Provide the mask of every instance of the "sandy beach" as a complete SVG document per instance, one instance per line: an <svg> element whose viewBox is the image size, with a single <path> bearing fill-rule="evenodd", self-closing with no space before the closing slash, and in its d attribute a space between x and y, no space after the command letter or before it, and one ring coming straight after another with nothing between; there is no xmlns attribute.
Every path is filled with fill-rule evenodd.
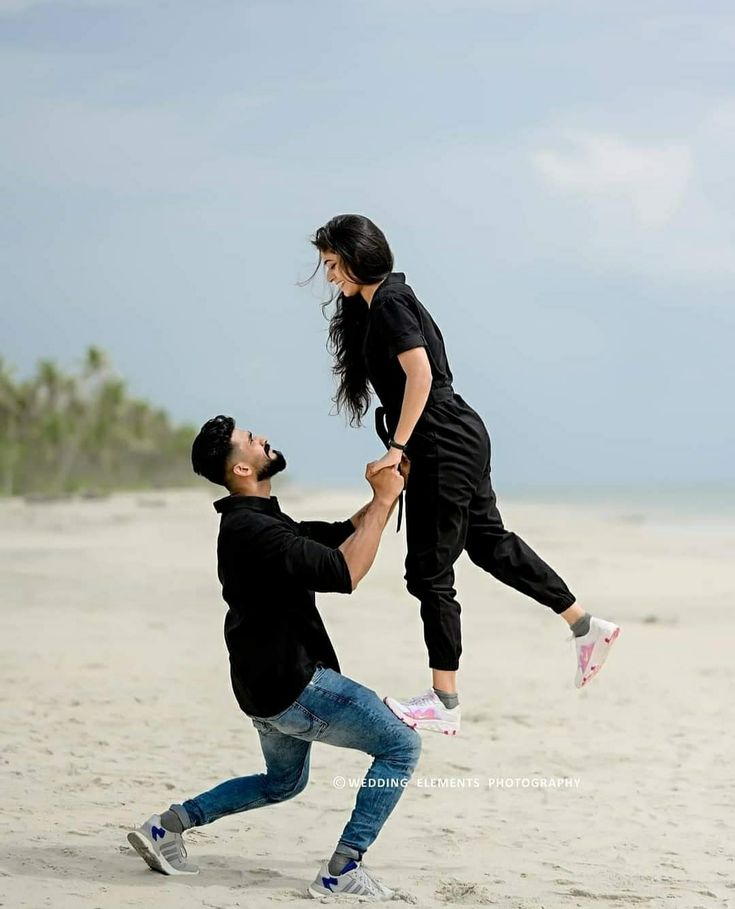
<svg viewBox="0 0 735 909"><path fill-rule="evenodd" d="M621 623L622 635L601 675L583 692L573 687L574 655L565 625L549 611L506 588L462 558L456 573L465 637L461 687L463 731L457 739L427 734L417 775L365 861L407 903L427 907L454 905L535 909L573 906L718 907L735 905L735 801L731 765L735 735L732 560L735 521L690 513L681 519L614 504L565 506L500 499L505 521L558 569L587 610ZM221 626L225 610L215 572L216 494L203 489L35 504L13 499L0 503L0 775L0 905L13 909L91 907L266 907L278 903L315 905L305 894L321 858L330 854L355 799L350 780L362 777L370 758L315 744L310 785L301 796L287 803L234 816L186 834L190 857L202 867L197 878L168 878L151 872L126 843L126 831L151 814L228 778L262 770L258 736L232 696ZM412 695L429 685L417 602L402 587L403 536L390 529L373 570L353 596L321 595L320 607L345 672L383 694ZM359 492L326 494L276 488L283 508L297 518L346 518L368 498Z"/></svg>

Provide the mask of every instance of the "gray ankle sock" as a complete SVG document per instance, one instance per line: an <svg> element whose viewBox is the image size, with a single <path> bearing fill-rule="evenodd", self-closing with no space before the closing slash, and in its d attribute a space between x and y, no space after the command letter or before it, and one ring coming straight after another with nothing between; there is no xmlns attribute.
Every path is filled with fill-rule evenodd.
<svg viewBox="0 0 735 909"><path fill-rule="evenodd" d="M182 805L171 805L170 809L163 812L161 816L161 825L165 830L179 834L193 826L188 814Z"/></svg>
<svg viewBox="0 0 735 909"><path fill-rule="evenodd" d="M331 875L339 875L350 861L360 862L362 858L361 853L349 846L339 843L333 855L329 861L328 870Z"/></svg>
<svg viewBox="0 0 735 909"><path fill-rule="evenodd" d="M570 627L573 634L576 637L584 636L589 632L591 616L587 612L574 623Z"/></svg>
<svg viewBox="0 0 735 909"><path fill-rule="evenodd" d="M440 700L445 708L452 709L458 706L459 702L457 693L450 693L434 688L433 689L434 692Z"/></svg>

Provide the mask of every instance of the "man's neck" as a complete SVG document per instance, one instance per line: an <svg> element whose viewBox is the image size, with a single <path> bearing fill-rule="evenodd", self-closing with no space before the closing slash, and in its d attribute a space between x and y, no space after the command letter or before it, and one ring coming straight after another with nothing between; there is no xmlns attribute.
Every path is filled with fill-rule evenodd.
<svg viewBox="0 0 735 909"><path fill-rule="evenodd" d="M271 496L271 479L266 479L246 488L239 488L231 492L231 495L238 495L255 497L270 498Z"/></svg>

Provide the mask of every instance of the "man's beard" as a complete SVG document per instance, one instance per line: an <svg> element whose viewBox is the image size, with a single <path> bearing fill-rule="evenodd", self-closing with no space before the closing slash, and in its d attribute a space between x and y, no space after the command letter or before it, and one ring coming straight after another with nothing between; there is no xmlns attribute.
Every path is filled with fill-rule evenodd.
<svg viewBox="0 0 735 909"><path fill-rule="evenodd" d="M287 465L286 461L282 453L279 450L271 449L275 457L268 460L266 464L258 471L257 476L258 481L269 479L278 473L284 471Z"/></svg>

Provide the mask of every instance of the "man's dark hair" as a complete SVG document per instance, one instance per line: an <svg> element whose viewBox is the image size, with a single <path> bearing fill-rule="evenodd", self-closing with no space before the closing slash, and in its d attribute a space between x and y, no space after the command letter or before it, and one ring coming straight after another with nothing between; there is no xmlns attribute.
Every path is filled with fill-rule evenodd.
<svg viewBox="0 0 735 909"><path fill-rule="evenodd" d="M193 469L195 473L204 477L214 483L229 488L227 480L227 462L233 451L233 445L231 439L235 426L235 420L229 416L219 415L205 422L193 443L191 457Z"/></svg>

